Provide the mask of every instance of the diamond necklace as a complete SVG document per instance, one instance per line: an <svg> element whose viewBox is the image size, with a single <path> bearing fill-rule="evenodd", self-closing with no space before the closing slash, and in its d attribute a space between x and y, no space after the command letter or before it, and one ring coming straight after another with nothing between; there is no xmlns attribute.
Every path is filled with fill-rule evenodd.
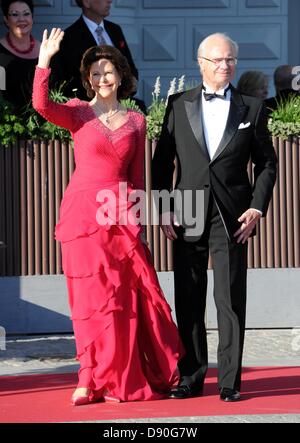
<svg viewBox="0 0 300 443"><path fill-rule="evenodd" d="M96 102L96 107L100 110L102 114L99 117L103 116L106 123L108 126L110 123L110 119L112 119L120 110L120 104L118 103L117 109L112 112L111 114L105 113L104 113L98 105Z"/></svg>

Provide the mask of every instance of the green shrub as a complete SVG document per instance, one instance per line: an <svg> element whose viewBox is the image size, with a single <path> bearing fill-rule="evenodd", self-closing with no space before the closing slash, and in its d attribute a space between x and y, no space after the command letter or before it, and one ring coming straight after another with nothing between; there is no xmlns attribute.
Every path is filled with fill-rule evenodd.
<svg viewBox="0 0 300 443"><path fill-rule="evenodd" d="M121 105L127 109L130 109L134 111L142 113L142 112L136 102L130 98L125 99L121 100Z"/></svg>
<svg viewBox="0 0 300 443"><path fill-rule="evenodd" d="M170 95L172 95L178 92L181 92L185 90L185 77L184 75L178 79L178 87L176 77L171 80L169 89L167 95L166 99L160 97L161 91L161 86L160 77L157 77L152 94L152 102L148 109L148 114L146 118L147 122L147 138L151 140L157 140L161 133L163 123L168 101Z"/></svg>
<svg viewBox="0 0 300 443"><path fill-rule="evenodd" d="M15 142L26 134L26 128L23 121L20 117L15 114L13 106L9 103L5 101L1 96L0 99L0 142L5 146Z"/></svg>
<svg viewBox="0 0 300 443"><path fill-rule="evenodd" d="M278 108L271 113L270 118L268 123L268 127L272 135L276 137L279 137L285 140L292 136L300 136L300 96L291 95L287 100L281 100L278 104Z"/></svg>
<svg viewBox="0 0 300 443"><path fill-rule="evenodd" d="M5 146L15 142L19 139L30 140L38 139L47 140L61 139L62 140L72 140L69 131L53 124L44 119L33 109L31 101L30 101L23 111L16 112L14 107L0 96L0 143ZM64 103L69 99L63 95L62 91L64 84L62 84L58 89L54 89L49 92L50 99L59 103Z"/></svg>

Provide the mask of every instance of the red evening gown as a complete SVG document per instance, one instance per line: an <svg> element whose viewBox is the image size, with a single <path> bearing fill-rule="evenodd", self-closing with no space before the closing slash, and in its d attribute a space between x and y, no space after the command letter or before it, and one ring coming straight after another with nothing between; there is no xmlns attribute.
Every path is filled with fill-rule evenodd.
<svg viewBox="0 0 300 443"><path fill-rule="evenodd" d="M170 309L161 290L147 249L140 240L141 227L130 223L107 223L101 226L97 221L97 212L102 204L98 192L104 190L112 191L118 202L118 210L129 213L132 205L124 193L119 193L119 182L127 182L128 192L137 189L144 189L143 176L145 137L145 118L141 114L128 110L126 122L117 130L111 131L97 118L88 102L73 99L63 105L48 100L48 83L50 69L36 68L33 92L33 107L48 120L70 130L73 138L76 168L65 193L60 210L60 217L55 233L62 246L63 268L67 281L69 300L76 344L77 355L80 365L78 387L90 387L96 397L108 396L120 401L149 400L163 398L168 390L178 381L177 363L181 353L181 346L177 329L172 319Z"/></svg>

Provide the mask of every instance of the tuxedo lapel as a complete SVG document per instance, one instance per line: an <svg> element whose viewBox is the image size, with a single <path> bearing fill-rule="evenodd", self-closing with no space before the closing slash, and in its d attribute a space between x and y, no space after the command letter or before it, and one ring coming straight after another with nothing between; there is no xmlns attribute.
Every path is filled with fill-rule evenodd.
<svg viewBox="0 0 300 443"><path fill-rule="evenodd" d="M188 120L195 137L200 147L205 155L209 158L204 133L202 118L202 101L201 97L202 85L197 88L193 90L190 98L185 100L185 108Z"/></svg>
<svg viewBox="0 0 300 443"><path fill-rule="evenodd" d="M232 95L230 107L229 114L225 130L222 138L218 148L212 160L215 161L228 145L231 141L237 132L240 124L243 120L246 114L248 107L244 105L241 95L238 93L236 89L232 87L231 89Z"/></svg>

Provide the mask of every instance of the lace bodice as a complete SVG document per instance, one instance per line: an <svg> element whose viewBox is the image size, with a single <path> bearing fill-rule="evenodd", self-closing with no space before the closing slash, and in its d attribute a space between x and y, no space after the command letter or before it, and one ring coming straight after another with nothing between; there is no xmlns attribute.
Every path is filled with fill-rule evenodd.
<svg viewBox="0 0 300 443"><path fill-rule="evenodd" d="M33 91L33 106L43 117L55 124L70 130L74 143L74 151L76 167L75 173L70 184L72 188L82 189L109 181L128 180L135 189L144 189L144 178L143 180L146 123L144 115L128 109L127 119L117 130L111 130L98 119L89 103L75 98L64 104L56 103L48 99L48 81L51 70L36 67Z"/></svg>

